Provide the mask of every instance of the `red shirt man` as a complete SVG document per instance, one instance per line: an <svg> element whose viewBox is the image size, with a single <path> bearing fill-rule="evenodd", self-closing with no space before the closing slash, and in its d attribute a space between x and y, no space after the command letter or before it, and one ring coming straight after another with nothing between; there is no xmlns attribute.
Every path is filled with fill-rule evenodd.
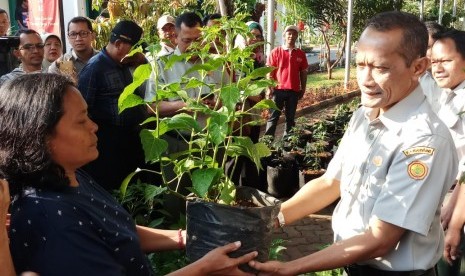
<svg viewBox="0 0 465 276"><path fill-rule="evenodd" d="M271 115L267 123L265 135L274 135L277 123L283 107L285 107L286 125L286 133L289 133L295 124L295 114L298 100L302 97L306 87L308 62L305 54L302 50L295 47L295 43L298 36L298 28L292 25L286 27L284 31L284 38L285 42L283 46L273 49L270 54L267 61L267 66L272 66L278 68L270 74L270 78L275 80L279 83L274 89L270 89L270 95L280 110L271 110Z"/></svg>

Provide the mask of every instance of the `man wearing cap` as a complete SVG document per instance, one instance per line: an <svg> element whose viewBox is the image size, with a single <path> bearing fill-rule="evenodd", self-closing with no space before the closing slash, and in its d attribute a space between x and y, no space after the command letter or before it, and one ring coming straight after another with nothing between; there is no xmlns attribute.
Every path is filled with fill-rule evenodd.
<svg viewBox="0 0 465 276"><path fill-rule="evenodd" d="M290 25L285 28L283 36L285 42L283 46L273 49L270 54L267 61L268 66L276 67L276 70L270 73L270 77L278 82L277 87L269 89L269 97L272 98L279 110L270 110L271 114L266 126L265 135L270 135L274 136L282 108L285 107L286 127L285 134L289 133L295 124L295 114L298 100L303 96L306 88L308 63L305 54L302 50L297 48L295 43L297 39L299 30L296 26Z"/></svg>
<svg viewBox="0 0 465 276"><path fill-rule="evenodd" d="M159 37L161 41L161 49L157 56L163 56L171 53L175 50L177 43L176 43L175 20L172 16L168 15L163 15L158 19L157 24L157 28Z"/></svg>
<svg viewBox="0 0 465 276"><path fill-rule="evenodd" d="M110 191L120 186L123 179L137 168L142 166L144 159L139 134L139 125L146 117L146 109L142 106L128 109L120 114L118 110L118 99L124 88L134 81L129 67L123 60L133 47L141 39L142 29L134 21L119 21L112 30L109 43L96 55L90 59L88 63L82 70L79 77L78 87L88 105L88 113L99 128L97 132L99 157L84 168L90 175L94 177L101 186Z"/></svg>
<svg viewBox="0 0 465 276"><path fill-rule="evenodd" d="M20 43L18 48L13 52L17 59L21 62L20 65L11 72L2 76L0 79L0 86L7 81L11 80L21 75L29 73L33 73L42 72L42 63L44 55L44 45L41 36L34 30L27 29L25 30L20 30L19 33Z"/></svg>
<svg viewBox="0 0 465 276"><path fill-rule="evenodd" d="M80 72L90 59L99 52L92 47L92 43L95 38L95 34L93 30L91 21L87 17L78 16L71 19L68 23L68 40L72 48L72 49L50 65L48 72L53 73L59 73L69 75L74 78L77 82Z"/></svg>
<svg viewBox="0 0 465 276"><path fill-rule="evenodd" d="M41 36L44 43L44 58L42 63L43 71L47 71L52 62L53 62L59 58L62 54L62 45L61 40L57 35L48 33Z"/></svg>

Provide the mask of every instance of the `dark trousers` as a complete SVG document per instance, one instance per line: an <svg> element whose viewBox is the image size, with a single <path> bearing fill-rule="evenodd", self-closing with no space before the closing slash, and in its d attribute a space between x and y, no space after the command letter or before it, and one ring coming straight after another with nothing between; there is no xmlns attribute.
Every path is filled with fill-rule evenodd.
<svg viewBox="0 0 465 276"><path fill-rule="evenodd" d="M427 270L400 271L389 271L381 270L365 265L359 265L355 264L344 267L344 275L353 276L436 276L435 268L431 268Z"/></svg>
<svg viewBox="0 0 465 276"><path fill-rule="evenodd" d="M298 91L287 90L275 89L273 93L273 100L278 108L279 110L270 109L271 115L267 123L266 128L265 135L275 135L276 128L279 118L281 114L281 110L285 107L286 127L286 133L289 133L295 124L295 116L299 95Z"/></svg>

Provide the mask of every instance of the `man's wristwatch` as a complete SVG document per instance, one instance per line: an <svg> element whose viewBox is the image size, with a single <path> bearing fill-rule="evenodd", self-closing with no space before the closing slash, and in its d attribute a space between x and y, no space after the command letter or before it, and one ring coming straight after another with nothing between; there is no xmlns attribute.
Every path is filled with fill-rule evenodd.
<svg viewBox="0 0 465 276"><path fill-rule="evenodd" d="M285 220L282 212L280 211L277 216L278 222L279 222L279 226L282 227L285 225Z"/></svg>

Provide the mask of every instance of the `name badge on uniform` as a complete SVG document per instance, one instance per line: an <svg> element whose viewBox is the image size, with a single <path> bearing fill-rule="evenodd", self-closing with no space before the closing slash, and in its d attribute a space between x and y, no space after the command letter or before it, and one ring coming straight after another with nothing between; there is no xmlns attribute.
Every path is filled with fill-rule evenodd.
<svg viewBox="0 0 465 276"><path fill-rule="evenodd" d="M405 156L409 156L417 154L424 154L433 155L433 154L435 150L434 148L429 147L417 146L419 147L415 147L409 148L403 151L403 152Z"/></svg>

